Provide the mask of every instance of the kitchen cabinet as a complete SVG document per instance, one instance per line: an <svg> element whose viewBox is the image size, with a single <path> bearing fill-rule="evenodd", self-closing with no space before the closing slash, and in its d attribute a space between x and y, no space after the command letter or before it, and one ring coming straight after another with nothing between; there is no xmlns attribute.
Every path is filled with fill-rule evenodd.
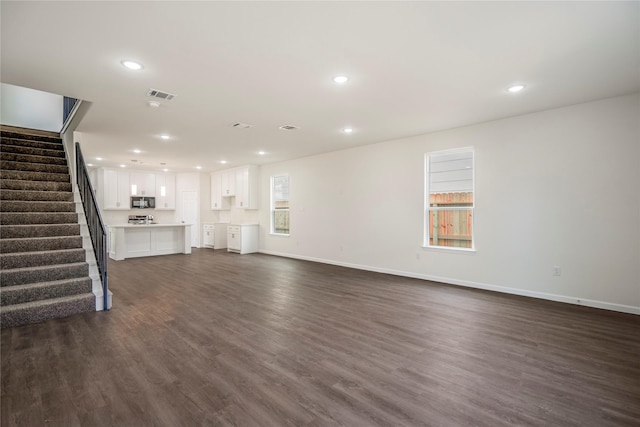
<svg viewBox="0 0 640 427"><path fill-rule="evenodd" d="M227 228L227 251L242 254L258 252L258 240L259 228L258 224L229 224Z"/></svg>
<svg viewBox="0 0 640 427"><path fill-rule="evenodd" d="M211 210L230 210L230 202L228 197L222 197L222 176L224 171L220 171L218 172L213 172L211 175Z"/></svg>
<svg viewBox="0 0 640 427"><path fill-rule="evenodd" d="M227 248L227 223L217 223L213 224L203 224L203 246L209 248L222 249Z"/></svg>
<svg viewBox="0 0 640 427"><path fill-rule="evenodd" d="M154 173L138 172L133 172L130 174L131 196L147 196L149 197L156 196L156 176Z"/></svg>
<svg viewBox="0 0 640 427"><path fill-rule="evenodd" d="M215 247L215 229L213 224L204 224L203 227L203 239L202 239L204 247L213 248Z"/></svg>
<svg viewBox="0 0 640 427"><path fill-rule="evenodd" d="M221 196L226 197L235 196L236 192L236 178L235 169L231 169L227 170L220 171L221 177Z"/></svg>
<svg viewBox="0 0 640 427"><path fill-rule="evenodd" d="M176 210L176 174L157 174L155 177L155 186L156 210Z"/></svg>
<svg viewBox="0 0 640 427"><path fill-rule="evenodd" d="M102 201L102 209L107 210L130 210L130 177L128 172L115 169L108 169L104 168L99 172L98 181L99 182L98 189L99 196L98 199Z"/></svg>
<svg viewBox="0 0 640 427"><path fill-rule="evenodd" d="M258 170L257 166L243 166L236 169L236 186L235 207L243 209L258 209Z"/></svg>

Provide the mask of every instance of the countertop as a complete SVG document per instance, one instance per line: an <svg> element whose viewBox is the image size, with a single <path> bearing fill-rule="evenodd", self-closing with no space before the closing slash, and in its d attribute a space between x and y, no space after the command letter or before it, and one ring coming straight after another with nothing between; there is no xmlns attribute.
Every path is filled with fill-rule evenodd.
<svg viewBox="0 0 640 427"><path fill-rule="evenodd" d="M161 224L122 224L108 225L107 228L153 228L174 227L178 227L191 226L194 224L176 223L165 223Z"/></svg>

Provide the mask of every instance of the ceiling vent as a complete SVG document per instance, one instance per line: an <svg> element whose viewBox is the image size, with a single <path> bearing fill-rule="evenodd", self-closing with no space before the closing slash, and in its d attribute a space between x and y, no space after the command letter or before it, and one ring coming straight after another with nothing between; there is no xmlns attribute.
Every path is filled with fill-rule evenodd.
<svg viewBox="0 0 640 427"><path fill-rule="evenodd" d="M175 96L176 95L170 93L161 91L156 89L150 89L147 94L147 96L148 96L165 100L172 100Z"/></svg>
<svg viewBox="0 0 640 427"><path fill-rule="evenodd" d="M289 131L297 130L300 128L292 125L282 125L284 126L280 126L279 129Z"/></svg>
<svg viewBox="0 0 640 427"><path fill-rule="evenodd" d="M252 127L254 126L249 124L238 122L236 124L235 122L232 126L239 129L247 129Z"/></svg>

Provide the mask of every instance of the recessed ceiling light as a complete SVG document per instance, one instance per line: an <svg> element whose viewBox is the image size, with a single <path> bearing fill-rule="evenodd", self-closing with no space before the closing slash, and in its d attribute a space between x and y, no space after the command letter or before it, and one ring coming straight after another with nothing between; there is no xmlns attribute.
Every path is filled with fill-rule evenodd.
<svg viewBox="0 0 640 427"><path fill-rule="evenodd" d="M334 82L340 84L346 83L349 79L348 77L343 75L338 75L340 76L335 76L333 79Z"/></svg>
<svg viewBox="0 0 640 427"><path fill-rule="evenodd" d="M91 163L88 163L87 166L90 167L95 166Z"/></svg>
<svg viewBox="0 0 640 427"><path fill-rule="evenodd" d="M161 104L159 102L155 101L148 101L148 106L152 108L156 108L160 107Z"/></svg>
<svg viewBox="0 0 640 427"><path fill-rule="evenodd" d="M166 140L170 139L170 135L164 134L160 135L160 137L161 139Z"/></svg>
<svg viewBox="0 0 640 427"><path fill-rule="evenodd" d="M220 162L221 164L225 164L228 162L225 160L221 160Z"/></svg>
<svg viewBox="0 0 640 427"><path fill-rule="evenodd" d="M102 159L104 158L99 157L94 158L98 161L104 160Z"/></svg>
<svg viewBox="0 0 640 427"><path fill-rule="evenodd" d="M202 169L202 166L196 166L196 169Z"/></svg>
<svg viewBox="0 0 640 427"><path fill-rule="evenodd" d="M258 154L260 155L264 155L267 153L264 151L259 151Z"/></svg>
<svg viewBox="0 0 640 427"><path fill-rule="evenodd" d="M516 93L522 91L525 87L525 85L519 84L511 86L506 90L511 93Z"/></svg>
<svg viewBox="0 0 640 427"><path fill-rule="evenodd" d="M170 170L166 168L163 169L164 172L168 172Z"/></svg>
<svg viewBox="0 0 640 427"><path fill-rule="evenodd" d="M344 133L349 134L353 132L353 129L351 128L344 128L343 131Z"/></svg>
<svg viewBox="0 0 640 427"><path fill-rule="evenodd" d="M123 164L122 164L118 166L122 167L120 168L124 168L127 166Z"/></svg>
<svg viewBox="0 0 640 427"><path fill-rule="evenodd" d="M134 149L133 152L137 154L141 153L141 150L137 149Z"/></svg>
<svg viewBox="0 0 640 427"><path fill-rule="evenodd" d="M144 67L143 66L142 64L135 61L129 60L122 60L121 63L125 68L132 70L140 70Z"/></svg>

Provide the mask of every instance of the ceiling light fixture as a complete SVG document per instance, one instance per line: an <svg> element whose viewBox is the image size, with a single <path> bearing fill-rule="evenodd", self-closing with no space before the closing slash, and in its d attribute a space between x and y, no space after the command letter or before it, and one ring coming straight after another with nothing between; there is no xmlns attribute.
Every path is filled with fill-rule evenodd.
<svg viewBox="0 0 640 427"><path fill-rule="evenodd" d="M160 134L160 138L164 140L166 140L170 139L170 136L166 134L162 134L161 136Z"/></svg>
<svg viewBox="0 0 640 427"><path fill-rule="evenodd" d="M91 163L87 163L87 166L90 167L95 166Z"/></svg>
<svg viewBox="0 0 640 427"><path fill-rule="evenodd" d="M156 108L160 107L161 104L159 102L155 101L148 101L148 106L152 108Z"/></svg>
<svg viewBox="0 0 640 427"><path fill-rule="evenodd" d="M344 128L343 131L343 133L349 134L353 132L353 129L351 128Z"/></svg>
<svg viewBox="0 0 640 427"><path fill-rule="evenodd" d="M137 149L134 149L133 152L137 154L141 153L141 150Z"/></svg>
<svg viewBox="0 0 640 427"><path fill-rule="evenodd" d="M525 85L521 84L516 84L518 85L513 85L508 88L507 91L511 93L516 93L522 91L525 87Z"/></svg>
<svg viewBox="0 0 640 427"><path fill-rule="evenodd" d="M166 168L163 169L164 172L168 172L170 170Z"/></svg>
<svg viewBox="0 0 640 427"><path fill-rule="evenodd" d="M129 60L122 60L121 63L125 68L136 71L144 68L142 64L135 61Z"/></svg>
<svg viewBox="0 0 640 427"><path fill-rule="evenodd" d="M264 155L267 153L264 151L259 151L258 154L260 155Z"/></svg>
<svg viewBox="0 0 640 427"><path fill-rule="evenodd" d="M343 75L339 75L334 77L333 80L335 83L342 84L346 83L349 79L348 77Z"/></svg>
<svg viewBox="0 0 640 427"><path fill-rule="evenodd" d="M124 168L127 166L123 164L122 164L118 166L122 167L120 168Z"/></svg>
<svg viewBox="0 0 640 427"><path fill-rule="evenodd" d="M225 160L221 160L220 162L221 164L225 164L228 162Z"/></svg>
<svg viewBox="0 0 640 427"><path fill-rule="evenodd" d="M104 158L99 157L94 158L98 161L104 160L102 159Z"/></svg>
<svg viewBox="0 0 640 427"><path fill-rule="evenodd" d="M196 169L200 169L198 170L202 169L202 166L196 166Z"/></svg>

